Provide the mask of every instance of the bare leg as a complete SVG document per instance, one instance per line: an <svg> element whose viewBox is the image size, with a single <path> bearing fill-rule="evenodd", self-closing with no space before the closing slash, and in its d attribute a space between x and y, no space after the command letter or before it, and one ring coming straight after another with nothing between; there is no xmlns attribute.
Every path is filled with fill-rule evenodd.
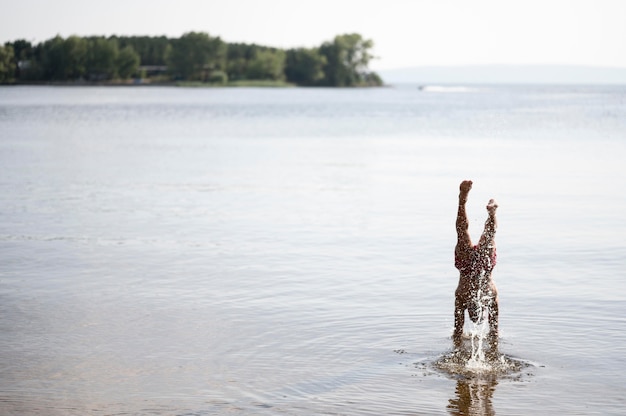
<svg viewBox="0 0 626 416"><path fill-rule="evenodd" d="M489 304L488 310L489 320L489 330L488 341L490 348L494 353L497 352L498 346L498 331L499 309L497 291L495 288L495 284L492 283L493 287L493 297Z"/></svg>
<svg viewBox="0 0 626 416"><path fill-rule="evenodd" d="M495 235L497 227L496 211L498 206L495 200L491 199L488 203L486 208L488 212L488 217L485 223L483 234L482 234L478 245L482 254L491 256L495 249Z"/></svg>
<svg viewBox="0 0 626 416"><path fill-rule="evenodd" d="M465 180L461 183L460 188L458 208L456 223L457 239L457 243L454 254L463 256L465 251L472 247L469 231L469 225L465 205L467 201L468 194L472 186L472 181Z"/></svg>
<svg viewBox="0 0 626 416"><path fill-rule="evenodd" d="M454 324L453 341L456 347L460 347L462 340L463 331L466 305L464 303L463 298L459 294L455 294L455 303L454 320Z"/></svg>
<svg viewBox="0 0 626 416"><path fill-rule="evenodd" d="M481 254L489 259L490 268L487 272L489 277L488 290L491 297L487 304L489 320L489 342L492 352L496 353L498 344L498 331L499 309L497 288L491 277L491 270L494 266L496 245L495 240L495 236L497 225L496 212L498 205L492 198L488 203L486 208L488 212L488 217L485 223L485 228L480 240L479 245Z"/></svg>
<svg viewBox="0 0 626 416"><path fill-rule="evenodd" d="M460 188L457 217L456 220L457 242L455 249L455 263L460 262L460 264L467 264L470 259L472 246L469 230L469 222L467 217L465 205L467 201L468 194L472 186L472 181L466 180L460 184ZM455 346L460 347L462 340L463 328L468 295L465 288L459 287L455 294L454 328L453 339Z"/></svg>

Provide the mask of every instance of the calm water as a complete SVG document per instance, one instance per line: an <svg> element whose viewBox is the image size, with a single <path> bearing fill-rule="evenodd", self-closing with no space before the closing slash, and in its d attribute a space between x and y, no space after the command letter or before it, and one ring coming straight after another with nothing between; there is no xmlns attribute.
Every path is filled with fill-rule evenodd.
<svg viewBox="0 0 626 416"><path fill-rule="evenodd" d="M547 87L397 88L354 90L307 89L243 89L0 87L0 414L85 415L155 414L165 415L259 414L264 415L453 415L624 415L626 371L626 195L622 184L626 171L626 88ZM434 364L451 352L453 294L459 276L453 266L454 226L459 181L466 178L475 181L468 205L472 233L477 239L486 216L484 206L491 196L499 201L498 264L494 275L501 295L501 352L524 367L504 374L470 375L443 371Z"/></svg>

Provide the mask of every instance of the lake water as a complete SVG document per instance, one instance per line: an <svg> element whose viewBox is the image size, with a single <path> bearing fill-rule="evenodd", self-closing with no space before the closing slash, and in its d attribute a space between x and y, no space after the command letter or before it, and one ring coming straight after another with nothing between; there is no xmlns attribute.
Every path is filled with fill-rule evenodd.
<svg viewBox="0 0 626 416"><path fill-rule="evenodd" d="M138 414L169 415L254 414L265 415L623 415L626 411L626 192L622 189L626 168L626 87L401 87L373 89L198 89L147 87L1 87L0 101L0 413L33 415ZM471 234L477 240L486 217L485 204L492 197L499 201L498 264L493 273L500 293L500 353L521 365L504 373L469 374L443 370L437 364L452 351L453 296L459 277L453 263L458 185L464 178L475 181L468 205Z"/></svg>

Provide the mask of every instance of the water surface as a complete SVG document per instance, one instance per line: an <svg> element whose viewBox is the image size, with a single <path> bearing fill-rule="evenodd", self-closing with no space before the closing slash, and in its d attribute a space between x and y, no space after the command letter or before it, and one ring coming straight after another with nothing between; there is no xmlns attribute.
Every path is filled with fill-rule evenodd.
<svg viewBox="0 0 626 416"><path fill-rule="evenodd" d="M623 414L626 409L623 388L626 368L625 195L620 189L626 154L626 89L622 87L506 87L438 88L422 90L408 86L376 89L245 89L2 87L0 95L0 412L7 414L155 414L162 415L247 414L452 415ZM499 200L498 263L494 273L500 294L501 354L524 365L515 371L481 376L442 371L437 362L452 352L453 296L458 277L453 261L458 184L463 178L475 181L468 205L471 234L477 239L486 216L484 206L491 196Z"/></svg>

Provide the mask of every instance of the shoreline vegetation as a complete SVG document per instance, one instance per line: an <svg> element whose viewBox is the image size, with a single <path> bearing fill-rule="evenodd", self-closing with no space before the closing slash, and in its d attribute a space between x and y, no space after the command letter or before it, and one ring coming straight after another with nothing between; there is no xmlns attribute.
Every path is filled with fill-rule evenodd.
<svg viewBox="0 0 626 416"><path fill-rule="evenodd" d="M83 80L69 81L44 81L0 82L0 86L10 87L12 86L19 87L37 86L60 87L176 87L199 88L245 88L291 88L300 87L298 85L284 81L262 80L249 80L229 81L225 83L216 83L197 81L155 81L143 79L129 79L127 80L115 79L108 81L87 81Z"/></svg>
<svg viewBox="0 0 626 416"><path fill-rule="evenodd" d="M319 47L282 49L253 44L225 42L204 32L189 32L176 39L163 36L94 36L88 37L70 36L66 38L58 36L36 44L23 39L0 45L0 85L96 85L107 86L148 85L198 87L283 87L306 86L335 87L366 87L383 86L383 79L367 67L374 56L370 53L374 42L356 33L337 35L333 40L322 43Z"/></svg>

